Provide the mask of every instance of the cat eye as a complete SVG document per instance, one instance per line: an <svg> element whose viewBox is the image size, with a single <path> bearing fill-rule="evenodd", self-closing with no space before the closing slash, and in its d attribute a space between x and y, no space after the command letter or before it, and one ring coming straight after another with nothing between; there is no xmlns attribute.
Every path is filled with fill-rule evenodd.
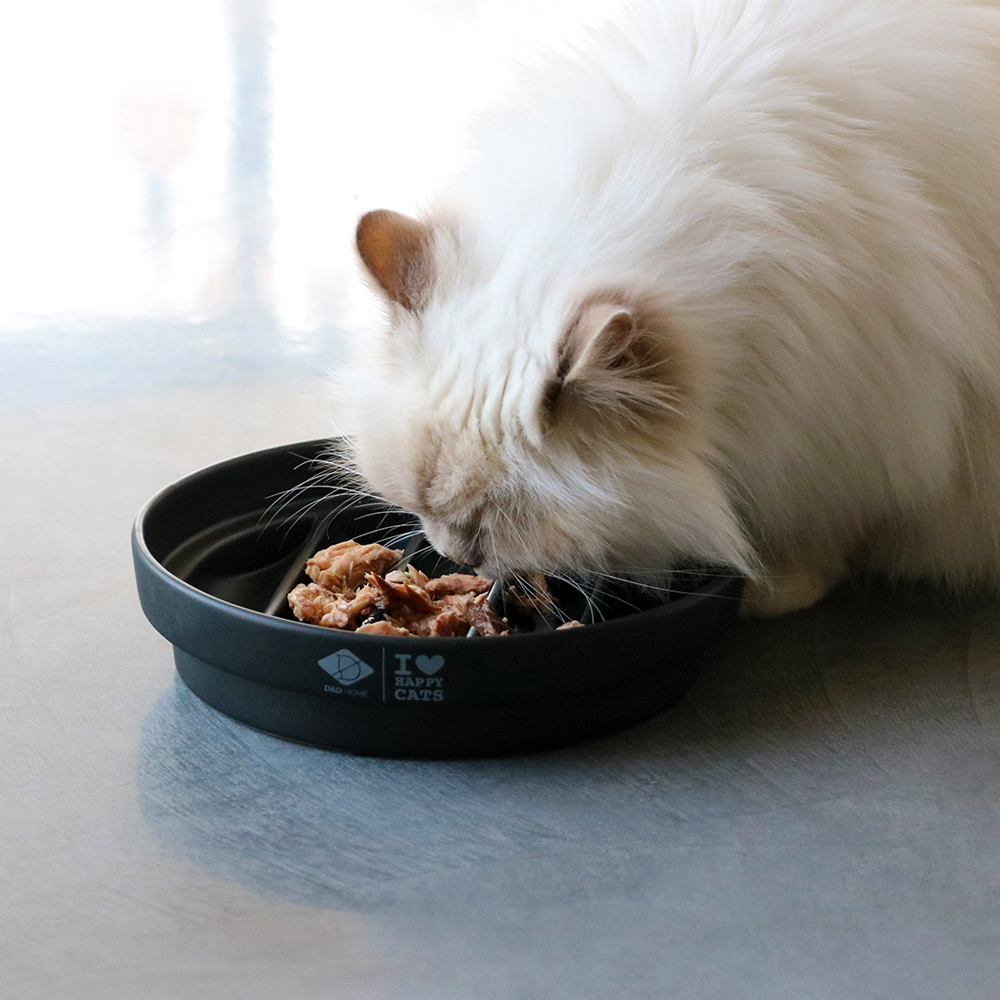
<svg viewBox="0 0 1000 1000"><path fill-rule="evenodd" d="M543 388L541 405L544 413L551 415L555 410L567 376L571 367L571 359L568 349L561 349L555 374L546 382Z"/></svg>

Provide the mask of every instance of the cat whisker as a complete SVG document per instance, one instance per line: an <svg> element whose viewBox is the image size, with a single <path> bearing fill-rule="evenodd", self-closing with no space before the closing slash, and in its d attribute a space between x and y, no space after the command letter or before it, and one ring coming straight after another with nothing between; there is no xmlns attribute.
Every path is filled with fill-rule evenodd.
<svg viewBox="0 0 1000 1000"><path fill-rule="evenodd" d="M696 589L682 589L668 583L662 586L636 580L636 579L608 572L602 571L598 575L603 579L619 584L623 584L639 590L651 592L668 596L696 596L700 591ZM725 597L725 599L737 601L741 598L731 597Z"/></svg>

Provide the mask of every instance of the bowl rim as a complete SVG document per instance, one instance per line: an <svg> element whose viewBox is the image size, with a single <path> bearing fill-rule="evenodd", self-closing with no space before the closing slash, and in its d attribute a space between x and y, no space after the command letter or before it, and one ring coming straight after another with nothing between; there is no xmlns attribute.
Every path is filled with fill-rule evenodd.
<svg viewBox="0 0 1000 1000"><path fill-rule="evenodd" d="M194 599L216 607L222 612L236 615L257 627L281 629L302 635L320 630L324 633L350 635L354 641L375 645L391 638L394 642L415 643L415 649L426 648L428 641L463 640L466 636L386 636L337 629L267 614L229 601L196 587L170 571L153 553L146 540L145 527L151 513L172 495L211 472L218 472L252 458L262 458L269 454L294 454L294 449L311 447L320 448L328 446L338 437L327 437L276 446L232 456L187 474L161 488L142 505L133 523L131 535L134 554L171 586L180 586ZM712 599L740 599L725 593L741 575L733 572L724 573L720 572L695 591L683 594L654 607L581 625L589 633L627 627L638 619L669 619L682 616L696 605ZM478 636L474 638L520 642L555 641L555 637L578 631L574 629L516 632L495 636ZM713 567L705 567L709 575Z"/></svg>

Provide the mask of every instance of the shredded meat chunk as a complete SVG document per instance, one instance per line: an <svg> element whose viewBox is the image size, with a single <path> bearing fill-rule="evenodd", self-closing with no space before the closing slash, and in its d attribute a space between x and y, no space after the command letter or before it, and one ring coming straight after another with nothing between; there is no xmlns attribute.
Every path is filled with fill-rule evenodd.
<svg viewBox="0 0 1000 1000"><path fill-rule="evenodd" d="M427 579L424 586L428 593L437 597L448 595L471 594L481 594L488 591L493 582L483 577L468 574L454 573L431 579Z"/></svg>
<svg viewBox="0 0 1000 1000"><path fill-rule="evenodd" d="M393 636L404 636L413 634L406 629L393 624L387 620L382 620L363 624L355 630L360 634L371 634Z"/></svg>
<svg viewBox="0 0 1000 1000"><path fill-rule="evenodd" d="M288 596L289 605L298 620L331 628L381 635L462 636L473 626L483 635L502 635L511 631L506 621L498 617L487 602L486 595L493 581L475 575L456 573L432 579L411 565L400 571L388 569L402 557L402 552L379 545L345 541L322 550L307 560L306 571L313 583L297 585Z"/></svg>
<svg viewBox="0 0 1000 1000"><path fill-rule="evenodd" d="M307 561L305 571L314 582L332 591L343 592L361 587L369 573L380 574L402 557L402 551L391 549L375 543L363 545L353 541L345 541L319 551Z"/></svg>
<svg viewBox="0 0 1000 1000"><path fill-rule="evenodd" d="M317 583L297 586L289 596L290 606L298 619L334 628L348 628L349 618L347 611L350 602L343 596L328 590Z"/></svg>

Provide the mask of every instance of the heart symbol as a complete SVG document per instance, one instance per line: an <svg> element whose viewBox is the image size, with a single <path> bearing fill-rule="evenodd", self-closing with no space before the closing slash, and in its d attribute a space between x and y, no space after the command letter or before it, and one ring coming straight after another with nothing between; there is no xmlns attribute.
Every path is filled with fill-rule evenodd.
<svg viewBox="0 0 1000 1000"><path fill-rule="evenodd" d="M428 656L422 655L417 655L415 659L415 664L417 668L427 675L431 675L435 674L444 666L445 658L441 655Z"/></svg>

